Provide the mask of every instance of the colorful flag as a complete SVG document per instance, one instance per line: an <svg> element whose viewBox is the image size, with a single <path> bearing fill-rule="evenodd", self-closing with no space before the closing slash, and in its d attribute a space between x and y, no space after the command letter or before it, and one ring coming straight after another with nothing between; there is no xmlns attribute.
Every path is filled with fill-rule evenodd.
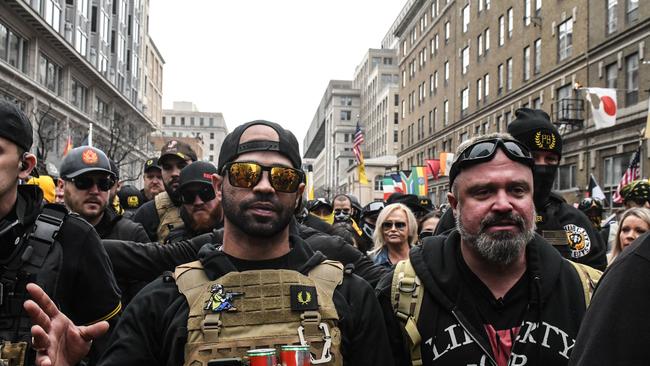
<svg viewBox="0 0 650 366"><path fill-rule="evenodd" d="M359 172L359 180L360 184L364 184L367 185L368 183L367 177L366 177L364 160L362 151L361 150L361 146L364 141L364 136L359 124L359 122L357 122L354 138L353 147L353 151L355 155L357 161Z"/></svg>
<svg viewBox="0 0 650 366"><path fill-rule="evenodd" d="M415 176L407 171L400 171L400 176L403 183L405 187L404 193L408 194L412 194L415 188Z"/></svg>
<svg viewBox="0 0 650 366"><path fill-rule="evenodd" d="M440 160L438 159L430 159L426 160L427 167L429 168L429 171L433 177L434 180L438 180L439 175L440 171Z"/></svg>
<svg viewBox="0 0 650 366"><path fill-rule="evenodd" d="M427 196L428 186L428 180L426 172L427 168L423 166L413 167L413 171L412 171L411 175L415 175L417 193L413 193L421 196Z"/></svg>
<svg viewBox="0 0 650 366"><path fill-rule="evenodd" d="M66 156L69 151L73 148L71 136L68 136L67 140L66 145L63 152L63 156Z"/></svg>
<svg viewBox="0 0 650 366"><path fill-rule="evenodd" d="M608 88L585 88L586 92L586 98L591 107L592 116L593 116L596 129L606 128L614 125L616 121L617 107L616 89Z"/></svg>
<svg viewBox="0 0 650 366"><path fill-rule="evenodd" d="M402 193L406 193L406 187L405 182L402 181L401 174L399 173L391 173L390 175L392 178L394 182L394 192Z"/></svg>
<svg viewBox="0 0 650 366"><path fill-rule="evenodd" d="M590 174L590 178L589 185L587 189L588 198L589 197L595 198L604 201L606 200L606 197L602 189L598 184L593 174Z"/></svg>
<svg viewBox="0 0 650 366"><path fill-rule="evenodd" d="M623 203L623 198L620 194L621 189L626 185L640 177L640 162L641 146L635 152L625 172L621 178L617 187L617 188L612 197L612 201L616 203Z"/></svg>
<svg viewBox="0 0 650 366"><path fill-rule="evenodd" d="M442 152L440 155L440 175L443 176L448 176L454 159L454 153Z"/></svg>
<svg viewBox="0 0 650 366"><path fill-rule="evenodd" d="M395 193L395 183L392 177L388 176L384 176L383 179L383 189L384 201L388 199L388 198L391 194Z"/></svg>

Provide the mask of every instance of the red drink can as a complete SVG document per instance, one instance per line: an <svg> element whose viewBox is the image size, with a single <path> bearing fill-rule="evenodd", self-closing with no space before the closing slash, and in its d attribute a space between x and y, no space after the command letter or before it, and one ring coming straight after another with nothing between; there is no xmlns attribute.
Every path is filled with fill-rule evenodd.
<svg viewBox="0 0 650 366"><path fill-rule="evenodd" d="M249 366L277 366L277 356L275 348L268 348L266 349L256 349L247 351L247 356L249 360Z"/></svg>
<svg viewBox="0 0 650 366"><path fill-rule="evenodd" d="M281 361L281 366L311 366L310 350L310 346L294 345L286 345L281 347L280 355Z"/></svg>

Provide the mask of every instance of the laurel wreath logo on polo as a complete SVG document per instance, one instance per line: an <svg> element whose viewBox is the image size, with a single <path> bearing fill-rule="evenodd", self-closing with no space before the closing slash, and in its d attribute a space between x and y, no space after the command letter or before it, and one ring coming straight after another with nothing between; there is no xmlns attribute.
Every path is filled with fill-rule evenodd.
<svg viewBox="0 0 650 366"><path fill-rule="evenodd" d="M309 303L311 300L311 294L310 292L306 292L300 291L299 293L298 291L297 299L300 304L305 305L309 304Z"/></svg>
<svg viewBox="0 0 650 366"><path fill-rule="evenodd" d="M590 252L591 246L591 241L588 234L585 229L579 226L573 224L569 224L564 226L565 232L566 230L567 239L571 257L574 258L580 258L584 256Z"/></svg>
<svg viewBox="0 0 650 366"><path fill-rule="evenodd" d="M537 131L535 135L534 141L536 146L540 149L547 150L553 150L556 146L556 138L554 134L550 133L542 133L542 131Z"/></svg>
<svg viewBox="0 0 650 366"><path fill-rule="evenodd" d="M217 313L224 312L233 312L238 310L233 303L235 296L240 296L244 294L243 292L234 292L226 291L222 285L218 284L215 284L210 287L210 298L206 302L204 309L210 311Z"/></svg>
<svg viewBox="0 0 650 366"><path fill-rule="evenodd" d="M82 157L82 162L87 165L94 165L98 163L99 159L98 155L95 151L91 149L86 149L82 154L81 159Z"/></svg>

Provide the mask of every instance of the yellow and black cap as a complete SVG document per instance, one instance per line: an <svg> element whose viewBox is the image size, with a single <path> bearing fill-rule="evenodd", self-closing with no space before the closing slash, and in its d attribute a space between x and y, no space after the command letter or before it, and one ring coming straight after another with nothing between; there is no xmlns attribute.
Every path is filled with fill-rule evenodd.
<svg viewBox="0 0 650 366"><path fill-rule="evenodd" d="M556 153L560 158L562 154L562 139L555 125L551 123L549 115L545 112L538 109L520 108L515 111L515 120L507 126L507 132L524 145L531 151L548 151Z"/></svg>
<svg viewBox="0 0 650 366"><path fill-rule="evenodd" d="M143 172L145 173L152 169L156 169L160 171L162 170L158 164L158 158L156 157L150 157L144 162L143 167Z"/></svg>

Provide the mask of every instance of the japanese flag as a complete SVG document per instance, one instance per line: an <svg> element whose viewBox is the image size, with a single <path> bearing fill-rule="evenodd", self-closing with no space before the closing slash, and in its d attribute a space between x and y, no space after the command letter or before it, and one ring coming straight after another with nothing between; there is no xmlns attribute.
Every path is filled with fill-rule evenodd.
<svg viewBox="0 0 650 366"><path fill-rule="evenodd" d="M591 107L592 114L596 129L606 128L614 125L616 121L617 105L616 90L609 88L586 88L587 94L586 98Z"/></svg>

